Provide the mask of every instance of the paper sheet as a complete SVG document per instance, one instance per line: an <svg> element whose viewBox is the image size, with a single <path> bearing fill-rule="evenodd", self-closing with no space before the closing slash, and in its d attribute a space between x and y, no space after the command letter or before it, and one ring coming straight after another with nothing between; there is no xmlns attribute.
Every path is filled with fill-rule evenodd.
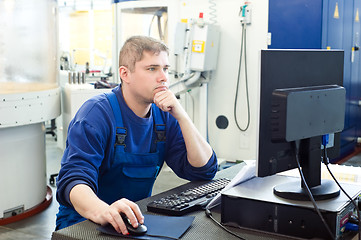
<svg viewBox="0 0 361 240"><path fill-rule="evenodd" d="M247 162L247 165L243 167L242 168L238 173L225 188L212 199L206 207L206 209L210 209L214 207L215 207L221 203L221 193L235 186L252 178L255 177L255 171L256 173L255 165L255 161L251 161L253 162Z"/></svg>

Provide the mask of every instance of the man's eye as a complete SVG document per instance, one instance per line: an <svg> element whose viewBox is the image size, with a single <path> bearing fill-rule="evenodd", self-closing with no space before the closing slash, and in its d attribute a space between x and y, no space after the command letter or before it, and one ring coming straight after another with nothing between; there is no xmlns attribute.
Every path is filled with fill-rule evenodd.
<svg viewBox="0 0 361 240"><path fill-rule="evenodd" d="M168 72L168 68L163 68L164 73L165 72Z"/></svg>
<svg viewBox="0 0 361 240"><path fill-rule="evenodd" d="M151 67L152 68L148 68L149 71L155 71L155 68Z"/></svg>

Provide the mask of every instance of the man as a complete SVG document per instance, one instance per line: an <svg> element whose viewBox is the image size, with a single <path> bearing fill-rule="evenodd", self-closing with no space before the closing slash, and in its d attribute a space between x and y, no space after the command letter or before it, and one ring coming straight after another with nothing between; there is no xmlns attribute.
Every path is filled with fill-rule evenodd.
<svg viewBox="0 0 361 240"><path fill-rule="evenodd" d="M57 182L57 199L60 203L59 212L57 216L57 230L87 219L102 225L109 223L113 226L115 230L124 234L129 234L119 213L126 214L134 228L144 222L144 218L138 207L134 202L150 196L155 179L164 162L180 177L190 180L208 180L213 178L217 170L217 159L210 145L203 139L174 95L168 88L168 48L162 43L149 37L135 36L125 42L119 55L119 72L122 83L110 93L97 96L87 101L79 110L69 125L67 142Z"/></svg>

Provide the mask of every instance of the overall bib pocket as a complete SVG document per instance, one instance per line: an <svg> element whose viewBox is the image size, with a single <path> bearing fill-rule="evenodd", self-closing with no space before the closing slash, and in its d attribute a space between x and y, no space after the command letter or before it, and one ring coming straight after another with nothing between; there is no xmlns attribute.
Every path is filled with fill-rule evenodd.
<svg viewBox="0 0 361 240"><path fill-rule="evenodd" d="M150 196L152 191L153 185L160 169L160 167L156 165L150 166L146 166L124 165L122 171L127 188L131 190L135 199L142 199Z"/></svg>

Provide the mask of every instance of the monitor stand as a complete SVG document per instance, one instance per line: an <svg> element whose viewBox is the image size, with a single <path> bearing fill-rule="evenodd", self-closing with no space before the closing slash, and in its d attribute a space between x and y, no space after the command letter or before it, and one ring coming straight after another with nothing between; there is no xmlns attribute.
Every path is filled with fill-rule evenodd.
<svg viewBox="0 0 361 240"><path fill-rule="evenodd" d="M310 200L306 188L302 186L300 179L299 181L293 181L278 185L275 186L273 190L274 194L280 197L291 200L308 201ZM315 200L322 200L331 199L336 197L340 195L340 189L334 181L330 180L325 180L321 180L321 184L310 188L310 190Z"/></svg>
<svg viewBox="0 0 361 240"><path fill-rule="evenodd" d="M300 140L299 153L295 154L298 158L300 168L302 169L302 173L307 184L307 186L310 190L315 200L322 200L331 199L336 197L340 195L340 190L338 186L334 181L330 180L321 180L321 167L322 163L320 158L322 151L319 145L322 137L316 137L312 138L308 138ZM310 201L306 186L300 179L297 181L292 181L280 184L274 187L274 194L280 197L291 200ZM297 146L293 145L294 149ZM293 150L297 153L296 149Z"/></svg>

